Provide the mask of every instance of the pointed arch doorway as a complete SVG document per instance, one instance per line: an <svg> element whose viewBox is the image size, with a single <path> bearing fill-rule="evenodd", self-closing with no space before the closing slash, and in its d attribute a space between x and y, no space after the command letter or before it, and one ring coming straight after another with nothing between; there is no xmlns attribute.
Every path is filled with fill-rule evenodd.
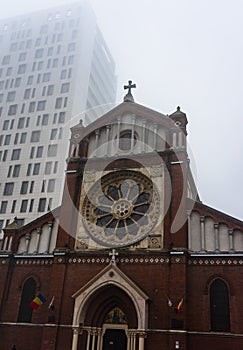
<svg viewBox="0 0 243 350"><path fill-rule="evenodd" d="M144 339L146 335L147 307L147 303L148 297L115 265L110 264L99 274L73 295L75 299L73 326L73 335L72 350L140 350L144 350Z"/></svg>
<svg viewBox="0 0 243 350"><path fill-rule="evenodd" d="M103 337L103 341L102 350L126 350L127 348L127 336L125 330L121 329L109 328L108 329L107 328Z"/></svg>
<svg viewBox="0 0 243 350"><path fill-rule="evenodd" d="M89 350L127 350L127 346L130 341L130 329L138 329L138 325L137 314L131 299L129 297L123 290L116 286L112 285L108 285L101 288L91 295L87 303L87 311L84 319L82 328L83 330L83 335L79 341L80 344L78 350L82 349Z"/></svg>

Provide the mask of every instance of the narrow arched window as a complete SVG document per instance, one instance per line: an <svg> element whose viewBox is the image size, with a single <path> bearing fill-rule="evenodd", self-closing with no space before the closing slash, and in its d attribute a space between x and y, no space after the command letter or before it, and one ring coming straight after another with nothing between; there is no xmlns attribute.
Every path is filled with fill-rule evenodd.
<svg viewBox="0 0 243 350"><path fill-rule="evenodd" d="M21 300L18 317L18 322L24 322L28 323L31 322L33 309L30 307L30 303L33 299L35 297L36 291L36 283L34 279L33 278L29 278L24 284L22 292Z"/></svg>
<svg viewBox="0 0 243 350"><path fill-rule="evenodd" d="M215 279L212 283L210 287L210 297L211 319L211 330L214 331L218 331L225 332L230 331L230 324L229 303L228 290L227 286L223 280L219 279Z"/></svg>

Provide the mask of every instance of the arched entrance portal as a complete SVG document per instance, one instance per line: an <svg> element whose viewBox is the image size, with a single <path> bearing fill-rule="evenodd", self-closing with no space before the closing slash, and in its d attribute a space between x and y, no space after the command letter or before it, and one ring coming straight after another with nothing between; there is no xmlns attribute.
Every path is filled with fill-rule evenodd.
<svg viewBox="0 0 243 350"><path fill-rule="evenodd" d="M123 274L119 268L114 265L110 264L95 278L73 295L75 299L73 326L73 337L72 350L144 350L144 339L146 335L147 305L148 298L128 277Z"/></svg>
<svg viewBox="0 0 243 350"><path fill-rule="evenodd" d="M87 308L82 328L84 334L86 331L86 337L84 336L80 338L78 350L80 349L92 350L92 346L91 343L94 344L94 349L101 350L126 350L129 336L130 336L129 329L138 329L137 313L132 301L125 291L114 285L109 285L101 288L91 295L87 303Z"/></svg>

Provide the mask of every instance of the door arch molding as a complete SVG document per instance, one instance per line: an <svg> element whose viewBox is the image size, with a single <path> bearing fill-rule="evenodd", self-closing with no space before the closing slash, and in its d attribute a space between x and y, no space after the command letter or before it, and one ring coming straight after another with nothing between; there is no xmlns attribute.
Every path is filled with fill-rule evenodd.
<svg viewBox="0 0 243 350"><path fill-rule="evenodd" d="M86 320L91 321L87 317L87 310L89 310L91 303L98 295L107 294L113 290L117 290L117 296L120 296L120 300L126 297L136 314L137 324L137 329L147 329L147 323L148 314L147 310L149 297L125 274L114 264L110 262L110 264L74 294L73 297L75 301L73 319L73 326L77 328L80 324L84 324ZM101 323L101 319L96 321L96 323ZM106 309L108 311L108 305Z"/></svg>
<svg viewBox="0 0 243 350"><path fill-rule="evenodd" d="M126 293L126 292L119 287L113 284L109 284L100 288L92 294L86 302L86 305L80 315L82 323L88 326L92 326L101 327L105 322L105 318L108 313L109 312L116 307L118 307L123 311L127 318L127 325L131 328L138 328L138 323L137 312L132 300Z"/></svg>

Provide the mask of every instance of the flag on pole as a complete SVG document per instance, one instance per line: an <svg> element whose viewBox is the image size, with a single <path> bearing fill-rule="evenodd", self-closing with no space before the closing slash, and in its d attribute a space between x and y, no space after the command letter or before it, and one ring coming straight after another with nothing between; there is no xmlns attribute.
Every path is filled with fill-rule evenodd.
<svg viewBox="0 0 243 350"><path fill-rule="evenodd" d="M180 314L182 306L184 299L183 298L179 301L178 305L176 309L176 313L179 314Z"/></svg>
<svg viewBox="0 0 243 350"><path fill-rule="evenodd" d="M30 307L34 309L38 309L39 306L46 302L46 300L42 294L40 293L31 301L30 306Z"/></svg>
<svg viewBox="0 0 243 350"><path fill-rule="evenodd" d="M55 296L53 296L48 306L48 309L54 309L54 302Z"/></svg>

